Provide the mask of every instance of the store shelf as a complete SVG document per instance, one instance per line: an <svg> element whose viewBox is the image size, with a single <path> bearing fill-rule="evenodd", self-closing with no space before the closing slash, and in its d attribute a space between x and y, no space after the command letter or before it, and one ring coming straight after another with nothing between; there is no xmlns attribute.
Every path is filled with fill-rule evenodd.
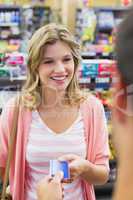
<svg viewBox="0 0 133 200"><path fill-rule="evenodd" d="M83 46L83 51L90 52L88 53L88 57L92 58L99 57L99 58L104 57L109 58L110 56L112 57L113 50L113 46L112 46L112 50L108 48L102 49L101 47L101 52L98 53L101 53L97 55L96 51L95 53L93 46L91 50L90 45L93 44L91 45L100 44L107 44L111 46L114 40L113 41L114 34L113 36L113 31L126 15L130 11L131 7L104 7L100 6L102 7L85 8L81 8L77 9L76 18L75 16L76 22L76 37L77 41L81 40L81 46ZM87 54L83 52L83 57L87 58ZM92 56L91 53L90 53L92 50Z"/></svg>
<svg viewBox="0 0 133 200"><path fill-rule="evenodd" d="M123 11L127 10L127 11L131 9L131 6L115 6L117 7L111 6L96 6L92 8L95 10L99 10L97 11L102 10L103 10L107 11L105 10L109 11L107 10L111 11L109 10L113 11L111 10L116 11ZM82 11L82 8L78 8L77 11L80 11L78 12Z"/></svg>
<svg viewBox="0 0 133 200"><path fill-rule="evenodd" d="M0 37L1 42L2 41L5 40L18 39L18 40L21 39L22 35L21 37L21 34L17 35L11 35L7 37Z"/></svg>
<svg viewBox="0 0 133 200"><path fill-rule="evenodd" d="M106 11L110 10L117 11L122 11L129 10L132 8L127 6L126 7L124 6L115 6L117 7L109 6L111 7L105 6L100 6L98 7L92 7L96 10L108 10Z"/></svg>
<svg viewBox="0 0 133 200"><path fill-rule="evenodd" d="M22 87L22 86L24 83L26 79L26 77L24 76L19 77L18 78L16 77L11 79L9 78L2 78L1 76L0 81L0 88L11 87Z"/></svg>
<svg viewBox="0 0 133 200"><path fill-rule="evenodd" d="M19 26L19 23L14 23L16 22L12 23L0 23L0 27L6 27L15 26Z"/></svg>
<svg viewBox="0 0 133 200"><path fill-rule="evenodd" d="M38 28L51 22L51 18L52 14L51 8L47 6L35 5L30 5L32 6L24 7L23 10L23 22L24 20L23 29L23 33L24 39L28 40L32 35Z"/></svg>
<svg viewBox="0 0 133 200"><path fill-rule="evenodd" d="M0 9L3 10L1 9L6 10L7 9L8 10L12 10L17 9L15 10L20 9L22 8L19 6L14 5L10 5L2 4L4 5L0 5Z"/></svg>
<svg viewBox="0 0 133 200"><path fill-rule="evenodd" d="M114 57L114 55L112 51L111 53L105 52L101 53L91 52L87 51L89 52L83 52L81 55L83 59L113 59Z"/></svg>
<svg viewBox="0 0 133 200"><path fill-rule="evenodd" d="M0 48L1 52L18 51L19 51L21 42L22 30L21 26L22 24L22 7L13 5L0 5ZM16 48L15 46L16 44Z"/></svg>

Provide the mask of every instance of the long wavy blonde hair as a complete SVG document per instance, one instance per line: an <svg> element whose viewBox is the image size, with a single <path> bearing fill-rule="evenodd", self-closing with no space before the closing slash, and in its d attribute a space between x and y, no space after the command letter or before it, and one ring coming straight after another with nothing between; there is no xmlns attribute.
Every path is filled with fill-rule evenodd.
<svg viewBox="0 0 133 200"><path fill-rule="evenodd" d="M30 41L29 42L28 51L27 72L27 79L22 89L22 103L27 107L31 109L36 109L39 105L42 95L40 82L38 70L40 64L41 64L46 46L48 44L54 43L59 40L64 42L69 45L72 51L72 54L74 62L74 74L72 79L67 88L66 94L69 104L79 104L82 100L86 99L82 93L79 88L76 71L81 61L80 51L80 47L78 43L75 40L73 36L64 26L51 23L40 28L34 33Z"/></svg>

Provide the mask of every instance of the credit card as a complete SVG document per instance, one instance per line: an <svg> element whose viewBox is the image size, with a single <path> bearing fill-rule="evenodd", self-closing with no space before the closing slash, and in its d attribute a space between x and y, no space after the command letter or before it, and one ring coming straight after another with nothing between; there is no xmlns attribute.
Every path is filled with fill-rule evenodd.
<svg viewBox="0 0 133 200"><path fill-rule="evenodd" d="M49 170L50 176L54 176L57 172L62 171L63 173L63 179L65 180L70 179L70 173L68 165L68 162L66 161L51 160L50 161L50 172Z"/></svg>

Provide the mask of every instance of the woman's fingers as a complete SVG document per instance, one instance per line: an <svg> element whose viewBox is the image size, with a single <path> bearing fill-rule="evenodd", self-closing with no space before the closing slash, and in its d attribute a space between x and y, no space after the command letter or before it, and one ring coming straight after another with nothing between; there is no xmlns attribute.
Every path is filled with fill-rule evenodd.
<svg viewBox="0 0 133 200"><path fill-rule="evenodd" d="M62 171L58 171L60 172L57 172L53 178L54 181L58 183L61 183L62 180L64 175Z"/></svg>
<svg viewBox="0 0 133 200"><path fill-rule="evenodd" d="M37 184L40 185L44 183L47 183L51 181L52 177L48 175L49 176L46 176Z"/></svg>

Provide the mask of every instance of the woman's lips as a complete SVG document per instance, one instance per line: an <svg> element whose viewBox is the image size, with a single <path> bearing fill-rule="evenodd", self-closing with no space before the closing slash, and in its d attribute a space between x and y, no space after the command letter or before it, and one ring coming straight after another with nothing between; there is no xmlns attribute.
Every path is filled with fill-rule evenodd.
<svg viewBox="0 0 133 200"><path fill-rule="evenodd" d="M64 76L54 76L50 78L58 84L64 84L65 81L67 77L66 75Z"/></svg>
<svg viewBox="0 0 133 200"><path fill-rule="evenodd" d="M59 77L55 76L57 77L51 77L52 80L55 80L60 81L65 80L66 76Z"/></svg>

